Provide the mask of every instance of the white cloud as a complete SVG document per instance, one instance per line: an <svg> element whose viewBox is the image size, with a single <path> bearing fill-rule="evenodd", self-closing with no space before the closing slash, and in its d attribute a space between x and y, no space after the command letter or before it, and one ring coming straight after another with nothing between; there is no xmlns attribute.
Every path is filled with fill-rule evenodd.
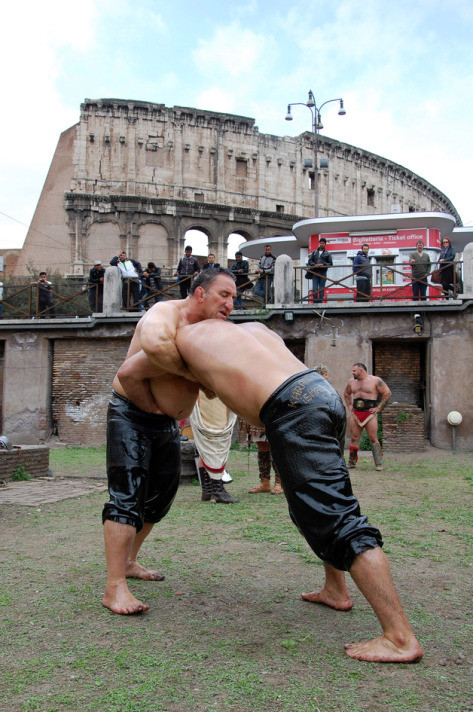
<svg viewBox="0 0 473 712"><path fill-rule="evenodd" d="M193 53L194 60L199 70L206 75L227 75L232 78L258 70L260 65L265 61L269 47L268 39L263 35L258 35L251 30L242 28L240 23L236 22L228 26L217 28L209 40L198 39L198 47Z"/></svg>

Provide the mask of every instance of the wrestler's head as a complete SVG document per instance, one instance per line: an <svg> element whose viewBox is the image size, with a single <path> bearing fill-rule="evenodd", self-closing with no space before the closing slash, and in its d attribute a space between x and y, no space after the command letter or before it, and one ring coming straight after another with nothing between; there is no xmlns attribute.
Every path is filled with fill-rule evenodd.
<svg viewBox="0 0 473 712"><path fill-rule="evenodd" d="M198 300L202 319L227 319L233 308L233 301L236 296L235 280L233 274L226 269L222 268L215 268L200 273L195 279L190 289L190 296Z"/></svg>
<svg viewBox="0 0 473 712"><path fill-rule="evenodd" d="M367 368L363 363L359 362L353 365L352 369L352 373L353 377L357 380L363 377L364 376L362 375L367 373Z"/></svg>

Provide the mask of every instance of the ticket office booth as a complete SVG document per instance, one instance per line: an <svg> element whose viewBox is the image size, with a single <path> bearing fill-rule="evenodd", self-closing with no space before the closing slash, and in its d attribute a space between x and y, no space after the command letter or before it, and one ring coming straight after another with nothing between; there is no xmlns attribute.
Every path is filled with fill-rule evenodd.
<svg viewBox="0 0 473 712"><path fill-rule="evenodd" d="M431 270L435 268L440 250L440 232L434 229L401 230L372 234L330 233L310 236L309 251L317 248L320 237L327 239L327 250L332 253L333 267L328 270L327 277L326 298L332 300L353 300L356 287L352 264L355 257L365 243L370 245L368 256L372 267L372 298L389 298L390 293L394 299L412 299L411 272L409 257L416 248L416 243L420 238L424 243L424 249L429 254L431 262ZM439 291L428 287L428 297L439 296ZM340 283L332 286L331 281Z"/></svg>

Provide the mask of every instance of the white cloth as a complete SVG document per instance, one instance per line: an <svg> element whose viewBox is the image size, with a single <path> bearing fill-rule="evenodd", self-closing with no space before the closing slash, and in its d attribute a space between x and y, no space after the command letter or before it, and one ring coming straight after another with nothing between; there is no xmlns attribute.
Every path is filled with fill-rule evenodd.
<svg viewBox="0 0 473 712"><path fill-rule="evenodd" d="M122 278L137 278L138 275L132 261L127 258L124 262L118 261L117 265L122 273Z"/></svg>
<svg viewBox="0 0 473 712"><path fill-rule="evenodd" d="M210 399L201 391L197 402L190 416L190 421L197 450L209 475L215 479L220 479L223 474L231 445L233 429L237 416L224 405L218 398Z"/></svg>

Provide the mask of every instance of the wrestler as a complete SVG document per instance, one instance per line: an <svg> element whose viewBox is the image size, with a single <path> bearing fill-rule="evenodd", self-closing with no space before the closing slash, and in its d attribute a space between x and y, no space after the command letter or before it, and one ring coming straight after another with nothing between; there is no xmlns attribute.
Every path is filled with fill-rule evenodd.
<svg viewBox="0 0 473 712"><path fill-rule="evenodd" d="M137 556L143 542L155 524L167 514L177 491L180 471L180 438L176 421L188 417L193 409L200 386L188 370L175 346L174 338L178 327L205 319L212 319L214 324L227 318L232 309L236 291L234 277L227 271L220 268L201 273L194 281L188 297L183 300L156 303L138 323L124 363L119 371L126 373L130 361L142 362L142 378L138 381L129 381L125 389L117 376L113 382L114 393L110 401L107 422L107 470L110 500L103 508L104 533L107 570L107 583L102 603L114 613L133 614L148 610L149 606L136 599L127 587L126 577L158 581L165 577L159 573L145 568L137 562ZM149 359L141 352L142 344L147 346Z"/></svg>
<svg viewBox="0 0 473 712"><path fill-rule="evenodd" d="M363 428L365 428L370 441L376 471L382 471L382 452L378 437L378 414L385 408L391 395L390 389L382 379L368 374L366 366L361 363L355 363L352 369L353 378L349 380L344 392L344 399L349 412L349 424L351 436L350 451L348 463L348 468L355 468L358 457L359 443Z"/></svg>
<svg viewBox="0 0 473 712"><path fill-rule="evenodd" d="M345 422L345 412L340 397L322 376L309 369L289 351L280 337L259 323L236 325L223 322L203 323L180 327L176 334L176 345L194 378L216 393L227 406L252 425L265 427L273 458L280 475L292 518L314 551L328 566L341 572L348 570L360 590L373 608L382 626L382 636L365 642L348 644L344 647L348 656L369 662L416 662L422 657L422 652L402 607L392 582L388 561L381 548L382 540L378 530L367 523L352 492L349 477L339 445Z"/></svg>

